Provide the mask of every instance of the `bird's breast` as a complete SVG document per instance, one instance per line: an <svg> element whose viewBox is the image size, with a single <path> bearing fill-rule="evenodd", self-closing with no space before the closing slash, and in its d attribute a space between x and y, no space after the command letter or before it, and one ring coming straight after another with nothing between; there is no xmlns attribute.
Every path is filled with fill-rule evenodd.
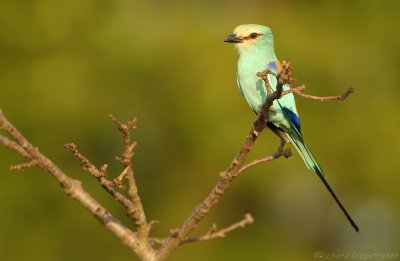
<svg viewBox="0 0 400 261"><path fill-rule="evenodd" d="M254 59L240 59L238 65L237 78L238 76L238 85L243 95L250 106L254 111L259 112L266 99L267 93L264 82L261 78L257 76L257 73L266 70L266 61Z"/></svg>

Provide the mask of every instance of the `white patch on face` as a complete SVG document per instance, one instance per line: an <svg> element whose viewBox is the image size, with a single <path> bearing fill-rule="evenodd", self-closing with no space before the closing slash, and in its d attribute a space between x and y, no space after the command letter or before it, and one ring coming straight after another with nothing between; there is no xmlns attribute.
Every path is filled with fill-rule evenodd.
<svg viewBox="0 0 400 261"><path fill-rule="evenodd" d="M247 37L252 33L262 34L261 33L259 30L252 28L248 27L244 27L240 26L234 29L234 33L239 37Z"/></svg>
<svg viewBox="0 0 400 261"><path fill-rule="evenodd" d="M241 53L245 51L251 47L253 43L248 41L246 41L241 43L237 43L236 42L235 47L239 52L240 53Z"/></svg>
<svg viewBox="0 0 400 261"><path fill-rule="evenodd" d="M234 29L234 32L238 37L243 38L249 37L251 33L254 33L261 34L261 31L258 30L253 28L247 27L239 26ZM245 50L252 46L253 44L257 39L258 38L253 39L249 38L247 39L246 39L241 43L236 43L235 46L239 51L240 52Z"/></svg>

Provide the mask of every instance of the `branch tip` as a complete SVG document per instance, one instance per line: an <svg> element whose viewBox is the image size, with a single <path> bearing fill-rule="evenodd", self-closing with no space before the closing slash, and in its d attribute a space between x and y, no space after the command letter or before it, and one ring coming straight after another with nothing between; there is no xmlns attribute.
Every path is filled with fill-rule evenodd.
<svg viewBox="0 0 400 261"><path fill-rule="evenodd" d="M137 119L136 117L132 117L126 124L123 123L118 120L117 119L114 115L110 113L109 116L109 117L116 125L119 131L123 133L124 136L129 134L129 131L137 127Z"/></svg>
<svg viewBox="0 0 400 261"><path fill-rule="evenodd" d="M252 213L245 213L244 218L245 221L247 221L243 223L246 224L250 224L254 223L254 219L252 215L250 214Z"/></svg>
<svg viewBox="0 0 400 261"><path fill-rule="evenodd" d="M77 151L77 145L76 145L73 143L68 143L64 145L64 148L68 151L72 153L78 152Z"/></svg>
<svg viewBox="0 0 400 261"><path fill-rule="evenodd" d="M106 176L107 178L108 172L108 164L103 164L100 169L100 170L105 178Z"/></svg>
<svg viewBox="0 0 400 261"><path fill-rule="evenodd" d="M114 182L119 189L124 190L126 188L124 184L123 185L123 180L126 176L127 175L130 168L130 166L126 166L128 167L125 167L123 171L122 171L120 175L118 175L115 179L114 177Z"/></svg>
<svg viewBox="0 0 400 261"><path fill-rule="evenodd" d="M31 160L30 162L22 163L10 166L10 171L18 171L28 169L38 165L38 162L35 160Z"/></svg>
<svg viewBox="0 0 400 261"><path fill-rule="evenodd" d="M250 213L245 213L243 217L240 221L236 222L229 226L225 228L218 230L216 224L214 223L207 233L201 236L195 237L188 237L181 242L181 244L186 243L196 242L209 240L217 238L223 238L229 233L236 229L240 228L244 228L247 225L254 223L254 219Z"/></svg>
<svg viewBox="0 0 400 261"><path fill-rule="evenodd" d="M157 220L151 220L148 224L148 229L150 233L150 230L154 229L160 222Z"/></svg>

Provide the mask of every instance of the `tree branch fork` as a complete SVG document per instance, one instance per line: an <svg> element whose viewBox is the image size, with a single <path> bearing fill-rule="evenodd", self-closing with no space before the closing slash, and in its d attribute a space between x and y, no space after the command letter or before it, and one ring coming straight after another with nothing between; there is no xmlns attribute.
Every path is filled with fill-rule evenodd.
<svg viewBox="0 0 400 261"><path fill-rule="evenodd" d="M282 156L286 158L292 155L290 150L284 150L284 141L274 154L262 157L245 164L245 160L259 135L266 127L269 116L269 110L274 100L279 99L289 93L294 93L303 98L322 101L335 100L345 100L353 91L352 87L339 96L314 96L303 93L305 86L292 87L288 90L283 90L284 85L291 86L295 81L292 77L292 64L285 60L282 64L282 70L277 74L267 70L257 74L265 83L268 95L264 104L258 116L254 122L239 151L228 168L220 173L218 181L206 198L201 201L179 227L171 230L171 234L162 239L150 236L152 228L158 224L157 220L147 221L135 178L134 168L132 160L137 143L131 140L131 131L137 127L137 119L133 118L125 123L120 122L111 113L109 117L116 126L122 137L123 145L122 154L115 159L121 164L121 172L113 176L109 173L107 164L97 167L79 151L77 145L70 143L63 147L74 156L81 164L83 170L97 180L102 188L124 207L127 215L135 225L135 230L131 229L116 218L83 188L80 181L72 179L36 148L11 124L0 110L0 129L5 134L0 134L0 145L13 150L24 158L28 161L11 166L9 170L18 171L31 168L36 166L48 172L60 184L67 195L75 199L97 219L123 243L129 247L141 260L163 260L170 256L181 244L204 241L224 237L229 233L237 229L253 223L253 218L250 213L246 213L242 219L222 229L217 229L215 225L205 234L198 236L190 236L191 233L216 204L235 178L240 174L258 165L272 161ZM274 75L278 81L275 91L269 86L268 74Z"/></svg>

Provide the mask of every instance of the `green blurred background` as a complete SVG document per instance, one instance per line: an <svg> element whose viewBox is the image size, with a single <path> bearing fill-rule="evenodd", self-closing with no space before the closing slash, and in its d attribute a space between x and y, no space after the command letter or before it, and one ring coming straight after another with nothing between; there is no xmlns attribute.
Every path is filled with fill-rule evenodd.
<svg viewBox="0 0 400 261"><path fill-rule="evenodd" d="M0 0L0 106L8 118L47 156L72 177L83 181L83 186L113 213L127 224L131 225L122 208L100 188L96 181L81 170L78 162L62 148L64 143L73 142L97 165L109 163L113 174L121 170L114 158L121 150L121 138L106 116L110 111L123 121L134 115L140 120L133 137L139 142L134 159L137 181L148 218L161 220L153 234L163 237L180 224L215 184L219 172L227 167L238 150L255 117L237 90L235 77L237 53L233 46L221 41L240 23L257 23L270 26L275 34L276 52L279 58L292 60L298 82L307 84L307 93L318 95L337 95L349 87L355 87L356 93L344 102L323 103L297 98L305 138L325 171L331 184L360 227L362 233L355 233L316 176L308 171L297 154L287 160L282 159L254 168L236 180L221 201L193 234L202 234L214 222L223 227L241 218L246 211L253 214L255 223L222 239L186 245L176 251L170 260L314 260L314 252L362 254L400 252L400 198L398 165L400 152L399 79L400 66L399 1L148 1L40 0L28 1ZM132 260L132 253L80 206L66 195L49 175L37 169L13 173L8 170L9 165L21 162L21 157L0 147L0 260ZM279 142L270 132L265 132L248 158L255 158L274 152Z"/></svg>

